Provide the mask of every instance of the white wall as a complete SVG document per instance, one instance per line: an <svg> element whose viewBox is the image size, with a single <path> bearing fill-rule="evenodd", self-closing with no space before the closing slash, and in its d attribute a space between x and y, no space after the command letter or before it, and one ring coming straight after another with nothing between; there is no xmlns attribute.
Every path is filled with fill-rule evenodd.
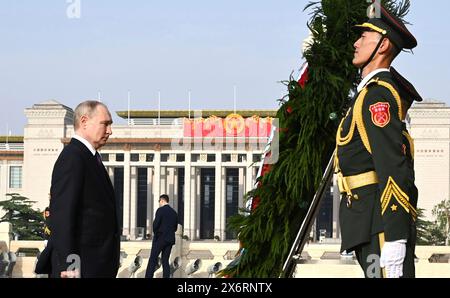
<svg viewBox="0 0 450 298"><path fill-rule="evenodd" d="M440 202L450 198L450 108L443 103L435 101L424 101L423 103L417 104L409 111L410 127L410 132L415 144L415 165L416 185L419 191L418 208L425 208L425 214L428 220L433 220L431 213L432 208Z"/></svg>

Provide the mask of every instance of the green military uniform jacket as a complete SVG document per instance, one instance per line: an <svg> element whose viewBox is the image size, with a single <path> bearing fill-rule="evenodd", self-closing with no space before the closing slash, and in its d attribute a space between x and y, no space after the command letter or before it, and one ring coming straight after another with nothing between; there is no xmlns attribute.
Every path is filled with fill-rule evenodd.
<svg viewBox="0 0 450 298"><path fill-rule="evenodd" d="M415 243L415 222L417 215L416 207L417 203L417 189L414 183L413 155L414 151L412 140L407 131L404 120L409 104L405 104L406 91L399 89L389 71L382 71L375 75L356 96L346 116L342 121L337 133L337 153L335 159L335 166L341 190L343 194L340 207L340 222L342 238L342 245L341 250L351 251L356 245L369 242L372 235L384 232L385 241L393 241L401 239L407 239L409 243Z"/></svg>

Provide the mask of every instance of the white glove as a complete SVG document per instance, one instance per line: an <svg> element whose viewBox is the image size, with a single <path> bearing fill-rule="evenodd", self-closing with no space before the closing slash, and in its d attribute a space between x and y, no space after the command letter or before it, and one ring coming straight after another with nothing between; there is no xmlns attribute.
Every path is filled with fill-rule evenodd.
<svg viewBox="0 0 450 298"><path fill-rule="evenodd" d="M385 242L383 247L381 251L380 262L380 267L386 268L386 272L387 278L398 278L403 276L403 263L405 258L406 252L406 240L402 239L397 241L389 242Z"/></svg>

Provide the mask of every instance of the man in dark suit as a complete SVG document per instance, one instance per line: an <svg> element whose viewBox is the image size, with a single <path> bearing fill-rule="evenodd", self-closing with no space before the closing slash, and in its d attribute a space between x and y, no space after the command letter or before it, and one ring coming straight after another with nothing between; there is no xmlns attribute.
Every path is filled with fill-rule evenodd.
<svg viewBox="0 0 450 298"><path fill-rule="evenodd" d="M51 217L51 236L45 253L51 261L51 277L96 277L115 278L119 267L120 241L114 191L109 177L102 163L101 158L97 150L105 144L112 133L111 129L112 119L107 107L102 103L97 101L86 101L76 106L74 118L75 134L68 145L63 149L54 166L52 176L50 209Z"/></svg>
<svg viewBox="0 0 450 298"><path fill-rule="evenodd" d="M178 217L176 212L169 206L169 198L166 194L160 195L159 202L160 207L156 212L153 224L154 239L153 237L151 252L145 276L147 278L153 278L154 273L157 263L157 259L160 253L162 253L161 260L163 271L163 278L170 278L170 272L169 259L172 247L175 243L175 234L178 224Z"/></svg>

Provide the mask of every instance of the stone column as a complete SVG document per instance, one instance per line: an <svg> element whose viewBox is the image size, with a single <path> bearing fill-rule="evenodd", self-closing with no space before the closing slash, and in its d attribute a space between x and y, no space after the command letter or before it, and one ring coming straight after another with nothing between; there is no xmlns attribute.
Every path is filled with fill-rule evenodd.
<svg viewBox="0 0 450 298"><path fill-rule="evenodd" d="M147 234L151 234L152 228L152 220L153 200L153 195L152 190L153 186L152 182L153 180L153 168L149 167L148 169L147 167L147 205L146 220Z"/></svg>
<svg viewBox="0 0 450 298"><path fill-rule="evenodd" d="M155 154L154 159L154 163L153 184L153 211L152 220L153 222L154 215L159 207L159 203L158 201L159 197L161 194L161 156L160 151L156 151Z"/></svg>
<svg viewBox="0 0 450 298"><path fill-rule="evenodd" d="M137 174L137 167L132 166L134 167L131 167L130 184L130 226L131 238L132 240L136 239L137 235L137 185L138 181Z"/></svg>
<svg viewBox="0 0 450 298"><path fill-rule="evenodd" d="M242 207L243 205L243 198L245 193L244 180L244 168L242 168L240 167L238 171L239 177L238 183L239 187L238 186L239 200L239 206Z"/></svg>
<svg viewBox="0 0 450 298"><path fill-rule="evenodd" d="M30 108L26 108L24 111L28 123L24 126L23 153L22 186L20 194L35 202L32 207L43 210L49 204L48 195L50 189L53 166L64 147L61 139L73 137L73 118L74 114L73 110L53 100L49 100L41 103L35 104ZM4 109L8 109L8 103L4 102ZM1 192L2 199L6 192Z"/></svg>
<svg viewBox="0 0 450 298"><path fill-rule="evenodd" d="M191 224L193 225L195 232L194 238L192 239L200 239L200 222L201 224L200 215L201 215L200 208L201 208L200 204L201 188L200 190L201 184L201 169L197 167L195 167L193 181L194 179L194 185L197 187L193 188L193 190L194 194L193 196L193 200L191 200L191 208L195 211L192 215L192 220Z"/></svg>
<svg viewBox="0 0 450 298"><path fill-rule="evenodd" d="M167 194L167 178L168 168L165 166L161 166L160 169L160 195L163 194Z"/></svg>
<svg viewBox="0 0 450 298"><path fill-rule="evenodd" d="M0 161L0 191L1 197L0 195L1 200L6 199L6 198L5 194L9 192L8 189L9 189L8 186L9 178L8 180L9 175L8 170L8 161L6 160L2 160L4 161ZM47 200L47 205L45 206L48 206L49 202ZM23 166L23 170L25 169ZM44 206L43 210L45 208Z"/></svg>
<svg viewBox="0 0 450 298"><path fill-rule="evenodd" d="M193 228L191 225L191 216L192 218L191 211L192 211L191 206L191 202L193 198L191 190L196 187L192 183L192 177L191 156L190 152L186 153L184 170L185 174L184 181L184 216L183 229L183 233L191 239L193 235Z"/></svg>
<svg viewBox="0 0 450 298"><path fill-rule="evenodd" d="M129 148L125 148L124 153L124 177L123 200L123 235L131 235L130 224L130 196L131 190L130 192L131 187L130 182L131 177L130 176L131 172L130 161L130 152Z"/></svg>
<svg viewBox="0 0 450 298"><path fill-rule="evenodd" d="M226 188L226 168L222 166L221 173L221 207L222 211L221 212L221 235L220 233L221 240L225 240L226 238Z"/></svg>
<svg viewBox="0 0 450 298"><path fill-rule="evenodd" d="M255 182L254 175L254 168L252 164L253 160L253 154L250 152L248 152L247 155L246 167L245 172L245 189L244 194L250 191L254 188L254 180ZM243 198L243 196L239 196L239 208L244 207Z"/></svg>
<svg viewBox="0 0 450 298"><path fill-rule="evenodd" d="M174 174L175 169L172 167L166 167L166 180L165 178L166 191L165 193L169 196L170 200L170 204L174 209L176 206L174 195L175 194L174 189L174 180L175 172Z"/></svg>
<svg viewBox="0 0 450 298"><path fill-rule="evenodd" d="M109 177L114 188L114 167L107 167L107 172L108 170Z"/></svg>

